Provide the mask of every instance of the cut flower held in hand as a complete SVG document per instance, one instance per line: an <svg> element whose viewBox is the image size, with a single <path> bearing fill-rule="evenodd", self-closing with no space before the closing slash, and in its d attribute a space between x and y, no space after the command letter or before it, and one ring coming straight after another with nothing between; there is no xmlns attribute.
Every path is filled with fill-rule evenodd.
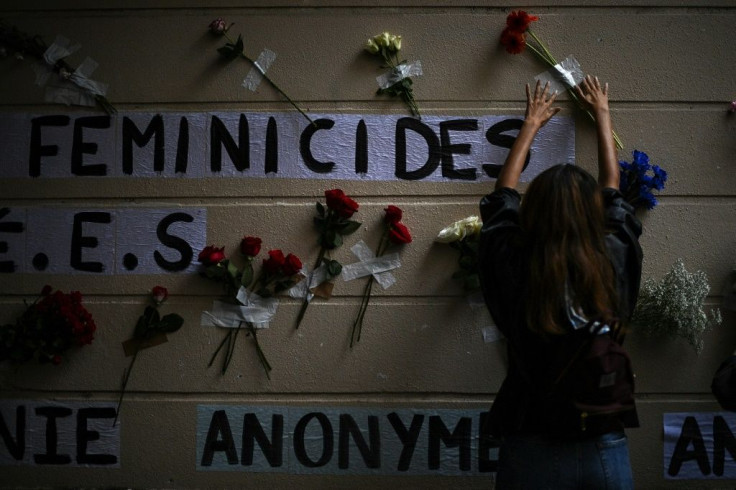
<svg viewBox="0 0 736 490"><path fill-rule="evenodd" d="M386 251L390 245L402 245L411 243L413 239L409 230L401 221L403 218L403 212L398 206L390 205L384 209L383 228L383 232L374 257L381 257ZM354 344L360 341L365 314L371 297L373 285L375 281L375 277L372 273L369 277L364 289L358 314L352 326L350 346L352 348Z"/></svg>
<svg viewBox="0 0 736 490"><path fill-rule="evenodd" d="M500 36L500 44L511 54L521 54L527 47L539 59L550 67L558 69L558 73L564 70L546 46L531 28L531 24L538 21L540 17L531 15L524 11L513 11L507 16L506 25ZM571 80L567 77L561 77L564 81L564 85L569 96L577 103L578 107L586 113L591 120L595 121L595 117L575 92L574 80ZM623 144L618 135L613 131L614 140L617 148L623 150Z"/></svg>

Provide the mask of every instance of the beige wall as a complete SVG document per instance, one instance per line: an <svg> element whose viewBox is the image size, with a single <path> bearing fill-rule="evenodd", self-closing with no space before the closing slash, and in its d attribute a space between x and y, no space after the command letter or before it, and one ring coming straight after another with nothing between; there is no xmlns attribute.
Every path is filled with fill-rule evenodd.
<svg viewBox="0 0 736 490"><path fill-rule="evenodd" d="M226 376L205 367L221 333L198 327L200 314L220 291L199 277L175 275L114 277L15 275L0 278L0 321L9 321L44 284L83 291L100 328L94 345L80 350L61 368L28 366L0 371L1 398L113 401L126 363L119 344L129 337L151 286L161 283L173 293L165 310L183 314L186 326L167 343L139 356L123 414L121 470L0 467L0 486L79 486L179 488L265 487L336 488L340 487L487 488L486 478L301 476L271 474L199 473L194 470L196 407L199 403L454 408L488 407L505 373L501 344L484 342L457 285L450 279L456 257L449 248L432 243L438 229L474 212L488 185L297 180L202 179L102 179L93 183L83 179L0 180L0 206L205 206L208 211L207 241L234 250L243 234L259 235L267 244L293 251L311 265L317 254L311 222L314 204L324 190L338 185L360 202L361 237L375 246L383 206L392 203L402 207L416 241L404 249L395 287L375 292L359 347L349 350L349 329L359 301L362 282L338 283L333 300L313 304L299 332L291 328L299 304L285 299L270 330L259 336L275 370L267 381L249 344L242 343ZM360 53L365 39L384 30L403 34L406 57L422 60L426 75L416 80L416 98L426 115L524 114L523 85L544 68L529 55L509 56L496 43L506 15L518 2L489 7L485 1L407 0L364 7L357 2L249 2L223 1L220 9L201 8L198 2L164 0L98 3L83 0L22 2L10 0L0 6L3 21L51 41L60 33L83 44L77 59L88 55L101 64L93 78L110 83L109 98L119 110L207 110L287 111L291 108L265 83L255 94L240 88L246 65L220 66L206 24L220 15L235 23L253 56L266 46L279 54L269 73L295 99L314 112L404 114L404 105L374 96L377 61ZM732 0L653 1L640 8L639 2L543 1L532 11L543 17L536 30L558 56L574 54L586 69L610 83L614 123L627 148L644 150L672 175L658 209L643 215L644 277L659 277L680 257L689 270L705 270L713 287L708 302L716 306L735 258L736 228L736 116L726 116L727 103L736 97L736 53L732 44L736 13ZM683 340L652 341L631 334L629 346L637 369L642 428L630 432L635 475L639 488L687 488L692 482L667 483L662 477L662 413L678 411L709 411L718 409L709 393L710 378L719 362L736 347L736 316L726 311L723 325L706 335L704 351L698 356ZM7 112L60 111L45 105L29 64L0 59L0 110ZM594 131L578 112L576 118L577 164L593 171L595 154ZM342 247L334 258L350 263L349 247ZM708 489L734 483L714 482Z"/></svg>

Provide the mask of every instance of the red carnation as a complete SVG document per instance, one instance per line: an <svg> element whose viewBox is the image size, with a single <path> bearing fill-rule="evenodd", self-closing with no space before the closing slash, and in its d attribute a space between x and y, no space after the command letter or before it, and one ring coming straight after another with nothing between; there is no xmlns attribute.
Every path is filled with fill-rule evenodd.
<svg viewBox="0 0 736 490"><path fill-rule="evenodd" d="M258 255L261 248L262 241L259 237L244 236L241 241L240 246L240 250L242 254L248 257L254 257Z"/></svg>
<svg viewBox="0 0 736 490"><path fill-rule="evenodd" d="M525 35L520 31L513 30L508 27L502 32L500 42L505 47L506 51L512 54L516 54L520 53L525 49L526 43Z"/></svg>
<svg viewBox="0 0 736 490"><path fill-rule="evenodd" d="M396 206L390 205L384 209L385 213L384 222L388 224L393 225L400 222L403 216L402 210Z"/></svg>
<svg viewBox="0 0 736 490"><path fill-rule="evenodd" d="M404 224L400 223L396 223L391 226L389 232L389 238L392 243L397 244L406 244L411 243L412 237L408 229Z"/></svg>
<svg viewBox="0 0 736 490"><path fill-rule="evenodd" d="M284 265L286 260L284 255L282 251L279 249L268 251L269 258L263 260L263 268L267 274L274 274L278 272Z"/></svg>
<svg viewBox="0 0 736 490"><path fill-rule="evenodd" d="M289 277L294 275L298 273L302 268L302 263L296 255L289 253L286 257L283 266L283 272L285 276Z"/></svg>
<svg viewBox="0 0 736 490"><path fill-rule="evenodd" d="M218 248L212 245L206 247L198 254L198 261L202 263L207 266L215 265L225 259L224 247Z"/></svg>
<svg viewBox="0 0 736 490"><path fill-rule="evenodd" d="M507 20L507 25L509 30L522 33L527 31L531 23L538 20L538 17L529 15L527 12L519 10L521 11L513 11L508 15Z"/></svg>

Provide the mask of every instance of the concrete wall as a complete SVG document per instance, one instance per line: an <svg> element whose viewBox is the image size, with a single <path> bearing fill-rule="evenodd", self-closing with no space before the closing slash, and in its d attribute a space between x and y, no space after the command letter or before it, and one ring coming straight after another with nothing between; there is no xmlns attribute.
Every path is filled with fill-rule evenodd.
<svg viewBox="0 0 736 490"><path fill-rule="evenodd" d="M403 250L397 285L385 291L375 290L359 346L349 350L349 329L359 304L362 282L339 283L332 301L313 303L300 331L292 328L299 302L284 300L271 329L258 336L274 368L270 382L263 374L251 345L243 341L226 376L205 366L222 333L199 327L199 316L219 293L219 288L192 275L131 276L9 275L0 278L0 321L9 322L45 283L63 290L80 289L99 326L97 339L61 366L3 367L0 387L4 400L115 401L120 377L129 362L120 351L145 303L145 292L158 283L173 293L164 310L182 313L186 325L165 344L140 354L122 414L120 470L21 466L0 468L0 486L11 487L287 488L488 487L488 477L299 475L195 472L196 406L200 404L410 407L477 409L489 406L504 375L503 347L498 343L485 343L457 285L450 279L456 255L448 248L432 242L437 231L452 221L476 212L478 199L491 188L488 184L241 179L71 179L7 179L0 181L0 206L204 206L208 210L207 241L234 250L242 234L259 235L266 242L295 253L311 265L317 254L311 220L315 203L326 189L339 186L360 203L361 237L375 246L383 207L390 202L402 207L416 241ZM507 13L520 3L438 0L382 1L370 6L344 1L217 2L221 8L206 8L193 1L6 1L0 7L4 22L51 41L60 33L83 44L76 62L88 55L101 64L93 77L110 84L109 98L119 110L204 112L209 110L290 111L290 106L265 83L254 94L240 87L246 65L221 67L206 25L219 15L233 22L253 55L266 46L279 54L269 73L295 99L314 113L405 114L405 107L396 101L374 96L377 61L360 53L365 39L386 29L404 36L404 54L423 61L426 75L416 81L415 95L425 114L453 115L524 114L524 84L544 69L530 54L511 56L496 44ZM713 287L707 303L717 305L736 256L736 173L734 169L736 117L726 115L727 104L736 96L736 53L731 45L736 13L732 0L632 1L540 1L528 9L543 19L534 28L559 57L573 53L587 71L610 83L614 125L627 147L620 157L629 158L631 148L645 151L672 175L659 207L643 215L644 277L660 277L680 257L689 270L705 270ZM706 335L704 351L698 356L683 340L650 340L633 333L628 344L636 365L642 428L630 431L635 477L639 488L688 488L693 482L666 482L662 476L662 413L718 410L708 390L715 367L736 347L736 316L724 311L724 324ZM77 112L43 104L43 90L33 84L31 65L6 58L0 61L0 110L7 112ZM596 156L594 132L587 119L563 102L564 112L576 116L576 162L592 172ZM698 488L722 488L735 482L702 481ZM348 246L334 254L339 261L352 262Z"/></svg>

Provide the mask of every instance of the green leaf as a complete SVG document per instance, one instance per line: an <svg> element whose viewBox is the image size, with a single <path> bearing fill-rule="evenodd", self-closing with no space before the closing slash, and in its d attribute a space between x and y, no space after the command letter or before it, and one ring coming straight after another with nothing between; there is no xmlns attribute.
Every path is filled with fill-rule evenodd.
<svg viewBox="0 0 736 490"><path fill-rule="evenodd" d="M251 262L249 261L244 267L242 274L241 281L241 285L247 288L251 283L253 281L254 273L253 267Z"/></svg>
<svg viewBox="0 0 736 490"><path fill-rule="evenodd" d="M166 315L160 320L156 326L156 330L160 332L169 333L175 332L181 328L184 322L183 318L179 315L175 313L171 313Z"/></svg>
<svg viewBox="0 0 736 490"><path fill-rule="evenodd" d="M138 319L134 332L133 337L137 339L142 339L146 337L148 329L148 322L145 315L141 315Z"/></svg>
<svg viewBox="0 0 736 490"><path fill-rule="evenodd" d="M220 54L227 59L231 60L241 55L244 47L242 39L242 35L239 35L236 43L227 43L223 46L217 49Z"/></svg>
<svg viewBox="0 0 736 490"><path fill-rule="evenodd" d="M227 271L231 278L237 278L240 273L239 269L230 261L228 261L227 266Z"/></svg>
<svg viewBox="0 0 736 490"><path fill-rule="evenodd" d="M338 229L338 233L344 236L350 235L356 231L361 227L361 223L356 221L349 220L339 225Z"/></svg>
<svg viewBox="0 0 736 490"><path fill-rule="evenodd" d="M316 208L317 212L320 217L324 217L325 215L325 209L323 205L319 202L316 202Z"/></svg>
<svg viewBox="0 0 736 490"><path fill-rule="evenodd" d="M334 277L340 274L342 269L342 264L335 260L329 260L325 259L327 271L330 276Z"/></svg>
<svg viewBox="0 0 736 490"><path fill-rule="evenodd" d="M334 233L330 242L332 249L337 248L342 245L343 241L342 236L338 233Z"/></svg>

